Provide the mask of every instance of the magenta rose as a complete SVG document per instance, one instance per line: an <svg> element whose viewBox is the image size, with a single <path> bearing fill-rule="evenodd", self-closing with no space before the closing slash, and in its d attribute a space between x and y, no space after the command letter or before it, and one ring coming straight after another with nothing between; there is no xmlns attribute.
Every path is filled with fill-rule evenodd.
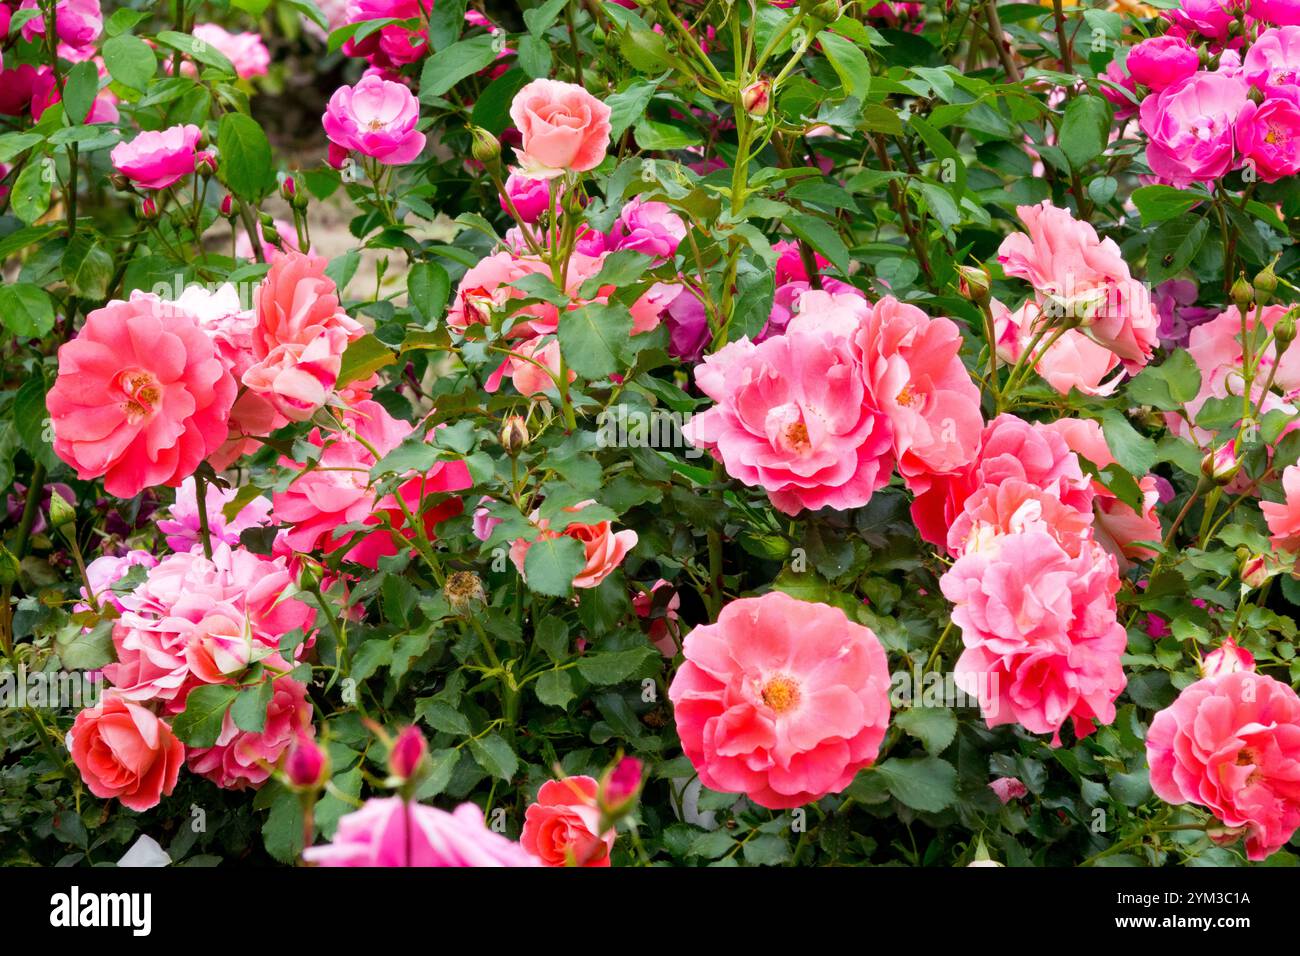
<svg viewBox="0 0 1300 956"><path fill-rule="evenodd" d="M1200 66L1199 53L1184 40L1175 36L1166 35L1145 40L1135 46L1129 51L1126 62L1127 67L1134 80L1157 93L1195 74Z"/></svg>
<svg viewBox="0 0 1300 956"><path fill-rule="evenodd" d="M1280 96L1270 96L1261 105L1248 100L1238 117L1235 130L1237 147L1244 161L1253 167L1258 179L1269 183L1300 172L1300 106L1291 98Z"/></svg>
<svg viewBox="0 0 1300 956"><path fill-rule="evenodd" d="M1242 62L1242 72L1248 82L1258 89L1265 91L1294 92L1300 83L1300 26L1286 26L1281 28L1264 30L1247 51Z"/></svg>
<svg viewBox="0 0 1300 956"><path fill-rule="evenodd" d="M1172 185L1180 187L1213 181L1233 168L1234 154L1233 126L1248 100L1248 85L1240 77L1214 73L1200 72L1143 101L1140 110L1140 126L1148 137L1147 160L1154 174Z"/></svg>
<svg viewBox="0 0 1300 956"><path fill-rule="evenodd" d="M128 142L119 143L110 153L110 160L116 169L139 187L147 189L164 189L195 171L198 142L202 134L198 126L189 124L160 131L144 131Z"/></svg>

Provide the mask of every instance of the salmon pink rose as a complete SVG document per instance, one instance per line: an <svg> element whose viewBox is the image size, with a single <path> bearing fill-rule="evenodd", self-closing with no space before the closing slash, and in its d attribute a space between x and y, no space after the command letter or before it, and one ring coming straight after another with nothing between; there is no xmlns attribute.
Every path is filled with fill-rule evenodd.
<svg viewBox="0 0 1300 956"><path fill-rule="evenodd" d="M1047 383L1064 396L1074 388L1087 395L1104 397L1114 393L1125 373L1112 374L1120 367L1119 358L1110 350L1098 344L1076 329L1067 329L1045 350L1040 345L1035 347L1037 358L1034 368ZM1044 321L1041 310L1035 302L1029 301L1014 313L998 300L992 300L999 359L1013 365L1033 340L1040 322Z"/></svg>
<svg viewBox="0 0 1300 956"><path fill-rule="evenodd" d="M188 769L225 789L239 790L260 787L269 777L272 770L292 744L303 736L315 736L311 721L313 710L304 685L288 676L274 678L271 697L262 731L243 730L236 725L229 711L224 715L222 728L213 747L207 748L189 748L186 761Z"/></svg>
<svg viewBox="0 0 1300 956"><path fill-rule="evenodd" d="M181 126L175 126L162 131L144 131L131 140L120 143L111 150L110 159L115 169L140 188L154 190L165 189L196 170L197 146L202 134L198 126L189 124Z"/></svg>
<svg viewBox="0 0 1300 956"><path fill-rule="evenodd" d="M1117 355L1129 370L1135 372L1147 363L1156 344L1159 320L1146 287L1133 278L1117 244L1111 238L1100 239L1091 225L1075 219L1069 209L1060 209L1047 200L1035 206L1017 206L1017 213L1026 228L1026 233L1014 233L1003 239L997 257L1007 275L1025 279L1035 288L1043 314L1054 320L1076 319L1082 332Z"/></svg>
<svg viewBox="0 0 1300 956"><path fill-rule="evenodd" d="M565 536L578 540L584 546L585 564L572 582L574 588L592 588L597 586L617 568L627 554L638 542L636 531L628 530L614 532L609 521L601 521L593 524L571 521L561 530L553 530L550 523L536 511L529 517L540 534L534 539L517 539L511 545L509 555L521 576L525 576L527 552L537 541ZM578 514L597 502L589 500L564 508L567 514Z"/></svg>
<svg viewBox="0 0 1300 956"><path fill-rule="evenodd" d="M1160 799L1172 804L1194 803L1209 809L1227 828L1244 829L1248 860L1261 861L1281 848L1300 826L1300 699L1291 687L1269 676L1240 670L1198 681L1185 688L1171 706L1155 714L1146 737L1151 788Z"/></svg>
<svg viewBox="0 0 1300 956"><path fill-rule="evenodd" d="M1300 466L1290 465L1284 469L1281 481L1285 499L1281 502L1262 501L1260 508L1264 516L1271 534L1271 542L1275 548L1292 553L1300 552Z"/></svg>
<svg viewBox="0 0 1300 956"><path fill-rule="evenodd" d="M1241 111L1248 101L1249 86L1243 78L1220 72L1201 71L1169 87L1159 94L1146 97L1140 106L1140 126L1148 138L1147 161L1153 173L1167 184L1182 188L1198 183L1209 184L1232 169L1235 161L1233 129Z"/></svg>
<svg viewBox="0 0 1300 956"><path fill-rule="evenodd" d="M752 487L763 487L777 509L788 515L824 507L845 510L867 504L875 490L887 484L893 465L893 441L888 418L872 404L858 357L850 340L831 331L808 331L801 328L756 344L744 339L729 343L695 368L696 385L717 404L692 418L682 430L686 439L721 461L730 476Z"/></svg>
<svg viewBox="0 0 1300 956"><path fill-rule="evenodd" d="M779 591L734 601L723 608L716 623L697 627L684 639L684 660L669 689L683 749L706 787L721 792L745 794L756 803L770 809L791 809L845 789L860 770L874 762L888 724L890 676L885 652L871 630L848 620L843 611L831 606L797 600Z"/></svg>
<svg viewBox="0 0 1300 956"><path fill-rule="evenodd" d="M114 301L90 313L76 337L59 348L59 374L46 399L55 434L54 450L84 481L103 476L106 492L120 498L132 498L144 489L158 485L179 486L225 439L229 416L236 392L235 382L194 317L147 294L136 291L129 301Z"/></svg>
<svg viewBox="0 0 1300 956"><path fill-rule="evenodd" d="M79 713L69 734L71 756L89 790L100 799L117 798L124 806L137 811L149 810L174 790L186 750L167 724L146 708L109 693L95 706Z"/></svg>
<svg viewBox="0 0 1300 956"><path fill-rule="evenodd" d="M369 799L361 808L341 817L332 844L307 848L302 855L308 863L328 867L530 867L539 865L538 860L518 845L487 828L481 809L471 803L464 803L451 812L394 797Z"/></svg>
<svg viewBox="0 0 1300 956"><path fill-rule="evenodd" d="M265 399L276 411L290 421L304 421L326 402L337 382L342 356L349 343L361 337L365 330L342 310L334 282L325 274L326 259L292 252L276 259L257 291L254 303L258 321L251 334L251 351L254 361L242 374L242 384Z"/></svg>
<svg viewBox="0 0 1300 956"><path fill-rule="evenodd" d="M386 165L404 165L417 160L425 145L425 135L418 130L419 104L407 86L371 74L365 76L353 87L344 86L335 91L329 101L323 119L325 132L330 142L330 160L339 167L349 152L355 151Z"/></svg>
<svg viewBox="0 0 1300 956"><path fill-rule="evenodd" d="M598 833L601 813L597 805L598 782L590 776L579 775L545 782L541 787L536 801L527 808L519 844L547 866L609 867L616 834L613 829Z"/></svg>
<svg viewBox="0 0 1300 956"><path fill-rule="evenodd" d="M567 172L581 172L593 169L605 159L611 131L609 108L580 85L542 78L529 82L514 96L509 114L522 138L522 146L515 150L523 173L533 179L554 179Z"/></svg>

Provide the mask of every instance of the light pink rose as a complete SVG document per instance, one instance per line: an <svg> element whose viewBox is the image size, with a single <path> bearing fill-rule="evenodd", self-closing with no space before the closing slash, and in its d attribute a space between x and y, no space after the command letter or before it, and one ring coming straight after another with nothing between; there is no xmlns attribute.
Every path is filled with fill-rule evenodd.
<svg viewBox="0 0 1300 956"><path fill-rule="evenodd" d="M236 385L194 317L161 302L154 296L136 291L128 302L116 301L91 312L75 338L59 348L59 374L46 399L55 432L55 454L76 469L82 481L102 476L109 495L131 499L145 488L163 484L176 487L224 440Z"/></svg>
<svg viewBox="0 0 1300 956"><path fill-rule="evenodd" d="M156 190L166 188L195 171L198 142L202 134L199 126L189 125L174 126L162 131L147 131L139 133L134 139L120 143L110 152L111 165L140 188Z"/></svg>
<svg viewBox="0 0 1300 956"><path fill-rule="evenodd" d="M1179 36L1165 35L1144 40L1132 47L1128 52L1125 64L1134 80L1155 92L1159 92L1189 77L1199 69L1200 61L1198 51Z"/></svg>
<svg viewBox="0 0 1300 956"><path fill-rule="evenodd" d="M233 520L227 521L224 514L224 507L236 499L237 489L224 489L209 483L206 487L205 501L209 535L212 542L223 542L233 547L239 545L241 533L247 529L266 526L270 521L271 501L265 497L258 496L244 504ZM177 552L187 551L202 547L195 480L191 477L185 480L177 491L175 501L168 511L169 517L156 520L157 529L165 535L168 547Z"/></svg>
<svg viewBox="0 0 1300 956"><path fill-rule="evenodd" d="M324 129L332 145L330 149L331 161L338 166L349 151L355 151L387 165L403 165L416 161L423 150L427 138L417 128L419 120L419 104L407 86L371 75L363 77L354 87L344 86L335 91L329 101L323 119Z"/></svg>
<svg viewBox="0 0 1300 956"><path fill-rule="evenodd" d="M724 465L729 475L747 485L765 489L778 511L791 515L828 506L841 511L865 505L874 491L888 482L893 465L893 441L888 418L871 404L861 364L849 339L830 331L796 330L755 345L747 339L730 342L695 368L696 384L717 404L693 417L682 432L694 446L705 448Z"/></svg>
<svg viewBox="0 0 1300 956"><path fill-rule="evenodd" d="M597 805L598 782L590 776L578 775L542 783L536 801L528 806L520 841L520 846L547 866L609 867L616 834L612 828L600 834L599 827L601 812Z"/></svg>
<svg viewBox="0 0 1300 956"><path fill-rule="evenodd" d="M1016 777L997 777L989 785L1003 804L1028 795L1028 790L1025 784Z"/></svg>
<svg viewBox="0 0 1300 956"><path fill-rule="evenodd" d="M361 808L341 817L332 844L307 848L303 854L304 860L315 865L333 867L516 867L539 866L539 861L518 845L487 828L481 809L471 803L463 803L451 813L396 797L370 799Z"/></svg>
<svg viewBox="0 0 1300 956"><path fill-rule="evenodd" d="M1060 745L1060 729L1068 718L1080 738L1092 732L1096 720L1106 725L1115 719L1114 701L1127 682L1120 662L1128 641L1123 627L1117 620L1115 598L1119 583L1115 559L1091 541L1074 557L1045 529L1032 528L999 536L996 540L960 556L939 581L944 595L953 603L952 620L960 627L965 648L953 671L959 688L980 700L981 713L990 727L1017 722L1032 733L1051 733L1053 746Z"/></svg>
<svg viewBox="0 0 1300 956"><path fill-rule="evenodd" d="M219 25L206 23L195 25L191 32L195 38L208 44L229 59L234 66L238 77L243 80L267 74L270 63L270 55L260 35L250 32L230 33Z"/></svg>
<svg viewBox="0 0 1300 956"><path fill-rule="evenodd" d="M64 58L79 62L89 59L93 52L93 45L102 32L103 24L102 14L99 0L59 0L55 5L55 31L61 44L71 49L59 51ZM30 43L44 37L45 31L44 15L38 15L22 24L21 37ZM39 0L24 0L17 9L41 11Z"/></svg>
<svg viewBox="0 0 1300 956"><path fill-rule="evenodd" d="M572 538L583 544L586 562L572 582L574 588L594 588L613 572L638 541L637 533L631 529L614 532L610 521L602 521L592 524L572 521L559 530L552 528L550 520L540 517L540 512L535 512L529 517L538 532L533 539L521 538L513 541L508 554L521 576L525 576L526 556L530 548L540 540L565 536ZM565 508L567 514L576 514L596 502L588 500Z"/></svg>
<svg viewBox="0 0 1300 956"><path fill-rule="evenodd" d="M101 799L117 799L125 806L138 812L157 806L163 796L171 795L176 783L186 750L167 725L148 709L109 693L95 706L79 713L68 736L71 755L89 791Z"/></svg>
<svg viewBox="0 0 1300 956"><path fill-rule="evenodd" d="M771 809L794 808L847 788L859 770L874 763L888 724L890 675L885 652L871 630L848 620L843 611L828 605L797 600L779 591L737 600L724 606L716 623L696 627L685 638L683 662L669 689L682 746L704 785L719 792L742 793L761 806Z"/></svg>
<svg viewBox="0 0 1300 956"><path fill-rule="evenodd" d="M554 179L566 172L581 172L593 169L604 160L610 136L610 108L579 85L541 78L531 81L516 94L509 113L522 138L522 145L516 152L522 171L532 178Z"/></svg>
<svg viewBox="0 0 1300 956"><path fill-rule="evenodd" d="M1038 359L1034 367L1047 383L1063 395L1068 395L1073 388L1084 394L1103 397L1112 394L1124 378L1124 371L1114 374L1121 364L1118 356L1076 329L1068 329L1044 352L1042 338L1035 348ZM999 358L1013 365L1032 341L1040 322L1051 321L1044 317L1038 305L1031 299L1014 313L996 299L992 301Z"/></svg>
<svg viewBox="0 0 1300 956"><path fill-rule="evenodd" d="M1244 830L1247 858L1261 861L1285 845L1300 825L1300 700L1290 686L1268 676L1247 671L1238 671L1200 680L1184 689L1172 705L1156 714L1145 737L1151 786L1157 797L1171 804L1194 803L1208 808L1227 828Z"/></svg>
<svg viewBox="0 0 1300 956"><path fill-rule="evenodd" d="M1210 184L1233 168L1235 160L1233 127L1247 100L1248 86L1243 78L1222 73L1199 72L1155 95L1145 97L1140 108L1140 126L1148 138L1147 161L1154 175L1168 184L1183 188L1196 183Z"/></svg>
<svg viewBox="0 0 1300 956"><path fill-rule="evenodd" d="M1255 671L1256 667L1254 656L1248 651L1237 644L1232 638L1224 638L1222 645L1205 656L1201 664L1201 677L1212 678L1239 671Z"/></svg>
<svg viewBox="0 0 1300 956"><path fill-rule="evenodd" d="M1037 206L1017 206L1017 213L1028 232L1008 235L999 247L998 259L1007 275L1025 279L1035 288L1040 309L1055 322L1074 317L1080 320L1079 330L1118 356L1129 371L1135 372L1147 363L1157 342L1159 319L1145 285L1133 278L1117 244L1111 239L1100 239L1091 225L1075 219L1069 210L1058 208L1046 200Z"/></svg>

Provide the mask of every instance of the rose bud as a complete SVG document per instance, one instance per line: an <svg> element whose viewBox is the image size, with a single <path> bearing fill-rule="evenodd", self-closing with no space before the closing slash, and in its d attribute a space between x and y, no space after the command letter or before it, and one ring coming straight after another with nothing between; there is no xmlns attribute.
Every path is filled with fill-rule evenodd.
<svg viewBox="0 0 1300 956"><path fill-rule="evenodd" d="M293 787L302 790L318 790L329 777L329 759L324 749L316 741L304 734L300 734L289 750L285 760L284 773Z"/></svg>
<svg viewBox="0 0 1300 956"><path fill-rule="evenodd" d="M771 82L764 77L745 87L741 94L742 105L747 114L755 118L766 116L770 109Z"/></svg>
<svg viewBox="0 0 1300 956"><path fill-rule="evenodd" d="M987 269L983 266L963 266L956 266L959 277L959 290L962 297L976 304L985 304L989 299L991 284L991 277Z"/></svg>
<svg viewBox="0 0 1300 956"><path fill-rule="evenodd" d="M607 771L601 780L598 795L598 804L605 817L614 820L627 812L641 789L643 766L641 761L632 757L623 757L617 764Z"/></svg>
<svg viewBox="0 0 1300 956"><path fill-rule="evenodd" d="M505 420L500 435L500 441L502 446L511 457L515 456L528 445L530 438L526 422L521 415L511 415Z"/></svg>
<svg viewBox="0 0 1300 956"><path fill-rule="evenodd" d="M501 147L499 142L489 131L477 126L468 126L473 141L472 146L472 156L479 162L490 168L496 165L499 161L501 153Z"/></svg>
<svg viewBox="0 0 1300 956"><path fill-rule="evenodd" d="M1230 483L1240 470L1241 463L1236 454L1234 443L1230 441L1204 456L1201 467L1202 474L1216 484L1223 485Z"/></svg>
<svg viewBox="0 0 1300 956"><path fill-rule="evenodd" d="M232 195L228 194L222 200L220 206L220 213L223 217L232 218L236 215L233 204L233 199Z"/></svg>
<svg viewBox="0 0 1300 956"><path fill-rule="evenodd" d="M428 752L428 746L425 737L417 727L410 725L403 729L391 746L388 757L388 767L391 777L398 782L405 782L415 775Z"/></svg>
<svg viewBox="0 0 1300 956"><path fill-rule="evenodd" d="M75 523L76 517L75 506L66 499L56 490L51 490L49 506L50 523L56 528L61 528L66 525Z"/></svg>
<svg viewBox="0 0 1300 956"><path fill-rule="evenodd" d="M1205 678L1217 677L1239 671L1255 671L1255 663L1253 655L1238 645L1230 636L1218 649L1206 655L1201 664L1201 675Z"/></svg>
<svg viewBox="0 0 1300 956"><path fill-rule="evenodd" d="M1268 581L1272 574L1265 557L1261 555L1248 555L1242 563L1240 575L1242 583L1248 587L1256 589L1261 587Z"/></svg>
<svg viewBox="0 0 1300 956"><path fill-rule="evenodd" d="M156 202L152 196L147 196L143 199L139 209L139 218L145 221L153 221L159 218L160 212Z"/></svg>
<svg viewBox="0 0 1300 956"><path fill-rule="evenodd" d="M197 173L201 176L207 178L216 174L218 165L217 157L213 151L203 151L196 154L195 161L195 168Z"/></svg>

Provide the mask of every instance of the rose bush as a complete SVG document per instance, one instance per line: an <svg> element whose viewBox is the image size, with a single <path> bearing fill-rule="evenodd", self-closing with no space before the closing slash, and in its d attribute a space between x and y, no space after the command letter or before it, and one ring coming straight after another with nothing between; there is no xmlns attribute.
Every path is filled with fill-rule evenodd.
<svg viewBox="0 0 1300 956"><path fill-rule="evenodd" d="M418 866L1295 864L1300 843L1300 660L1296 654L1300 537L1300 286L1300 16L1294 3L1030 4L527 0L524 4L276 1L147 6L87 0L0 0L0 750L0 862L112 863L146 835L175 863Z"/></svg>

